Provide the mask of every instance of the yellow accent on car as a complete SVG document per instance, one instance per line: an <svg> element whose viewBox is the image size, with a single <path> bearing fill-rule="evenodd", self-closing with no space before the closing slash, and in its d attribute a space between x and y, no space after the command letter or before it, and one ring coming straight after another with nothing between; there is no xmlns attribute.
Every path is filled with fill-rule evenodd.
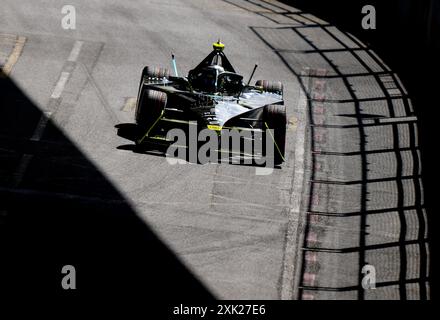
<svg viewBox="0 0 440 320"><path fill-rule="evenodd" d="M213 45L214 50L222 51L224 49L225 45L219 41L218 42L214 42Z"/></svg>
<svg viewBox="0 0 440 320"><path fill-rule="evenodd" d="M276 146L276 148L280 155L283 160L284 162L285 160L285 158L282 153L277 143L276 142L274 137L269 127L265 121L264 123L273 141L275 146Z"/></svg>
<svg viewBox="0 0 440 320"><path fill-rule="evenodd" d="M164 111L163 109L160 115L150 128L148 130L142 138L138 140L138 144L141 144L146 137L148 137L150 132L156 125L161 119L163 117Z"/></svg>
<svg viewBox="0 0 440 320"><path fill-rule="evenodd" d="M210 130L221 131L222 129L222 127L217 125L207 125L207 128Z"/></svg>

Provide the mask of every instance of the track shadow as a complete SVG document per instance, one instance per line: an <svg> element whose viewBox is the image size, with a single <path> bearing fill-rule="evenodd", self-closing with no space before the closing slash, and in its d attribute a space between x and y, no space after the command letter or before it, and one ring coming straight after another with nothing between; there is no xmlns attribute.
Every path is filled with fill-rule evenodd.
<svg viewBox="0 0 440 320"><path fill-rule="evenodd" d="M10 79L1 73L0 82L0 156L2 160L0 186L0 244L1 248L0 279L1 296L18 294L21 298L30 295L34 298L53 297L86 297L92 299L112 298L120 301L126 298L147 299L165 301L196 299L209 300L214 298L204 286L182 263L179 259L138 216L130 205L106 177L92 163L40 110ZM76 270L76 290L64 290L60 284L64 276L61 272L64 265L73 265ZM36 130L40 130L43 122L45 125L44 134L35 135Z"/></svg>
<svg viewBox="0 0 440 320"><path fill-rule="evenodd" d="M438 88L437 81L432 80L440 71L440 62L438 58L440 54L440 2L435 0L430 1L404 0L383 1L375 0L336 0L332 1L320 0L279 0L285 3L296 7L300 11L307 12L317 16L342 29L353 34L360 39L376 52L386 64L399 74L401 80L410 94L418 120L417 130L420 138L419 150L423 165L422 178L425 186L424 193L425 208L428 212L427 218L429 230L434 230L438 223L437 212L437 190L438 172L436 139L432 139L433 133L436 132L438 115ZM377 30L364 30L360 22L364 16L360 10L366 5L372 5L376 8ZM431 270L438 270L437 245L438 241L436 232L429 232L430 239L429 243L431 255L429 261ZM432 273L430 294L432 299L437 296L438 278L437 273Z"/></svg>
<svg viewBox="0 0 440 320"><path fill-rule="evenodd" d="M135 123L122 123L115 126L117 130L117 135L132 142L132 144L127 144L116 147L121 150L131 151L137 153L163 157L167 157L186 162L201 165L209 163L220 163L243 166L256 167L264 167L268 164L261 157L261 150L249 155L243 153L244 147L243 141L240 141L240 151L231 148L223 150L211 151L202 150L204 155L205 153L209 159L211 152L215 152L215 156L212 161L202 161L194 155L199 155L204 142L198 142L194 149L188 148L193 142L189 140L192 136L188 129L180 127L186 138L186 144L174 149L173 154L169 153L169 148L172 143L157 143L145 141L140 145L136 145L135 141L142 137L144 133ZM281 169L281 165L275 165L272 169ZM232 139L228 142L233 145ZM221 142L218 146L221 147Z"/></svg>

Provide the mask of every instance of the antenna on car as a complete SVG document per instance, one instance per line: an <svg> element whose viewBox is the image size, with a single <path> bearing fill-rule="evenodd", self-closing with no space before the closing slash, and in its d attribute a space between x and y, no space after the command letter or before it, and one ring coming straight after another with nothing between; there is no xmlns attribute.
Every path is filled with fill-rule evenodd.
<svg viewBox="0 0 440 320"><path fill-rule="evenodd" d="M258 64L255 64L255 65L249 79L247 83L247 86L249 86L251 81L258 66Z"/></svg>
<svg viewBox="0 0 440 320"><path fill-rule="evenodd" d="M251 81L258 66L258 64L255 64L255 65L248 81L246 85L247 86L243 86L239 94L238 95L239 98L242 94L245 88L245 87L249 86Z"/></svg>
<svg viewBox="0 0 440 320"><path fill-rule="evenodd" d="M173 53L171 54L172 56L172 63L174 71L176 77L178 77L178 73L176 63L175 57Z"/></svg>

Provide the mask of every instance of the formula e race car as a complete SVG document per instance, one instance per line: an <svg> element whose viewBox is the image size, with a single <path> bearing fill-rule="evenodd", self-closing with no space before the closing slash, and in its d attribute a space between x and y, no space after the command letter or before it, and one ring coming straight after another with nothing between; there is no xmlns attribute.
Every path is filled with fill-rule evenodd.
<svg viewBox="0 0 440 320"><path fill-rule="evenodd" d="M176 142L167 134L171 129L196 125L199 133L201 129L214 131L219 138L232 130L239 133L241 140L246 141L252 141L254 148L260 140L262 147L252 149L252 157L271 158L269 162L279 166L284 161L286 134L286 113L283 97L283 86L281 82L272 82L264 80L258 80L253 86L249 84L257 67L256 64L246 85L243 81L243 76L237 74L224 53L224 44L219 41L213 44L213 51L196 67L189 72L187 77L179 77L174 56L172 54L172 63L175 75L173 77L166 68L153 68L148 66L143 69L138 92L135 117L139 135L135 142L139 147L147 142L168 143ZM249 152L243 151L241 147L238 153L249 156ZM223 144L217 151L224 152Z"/></svg>

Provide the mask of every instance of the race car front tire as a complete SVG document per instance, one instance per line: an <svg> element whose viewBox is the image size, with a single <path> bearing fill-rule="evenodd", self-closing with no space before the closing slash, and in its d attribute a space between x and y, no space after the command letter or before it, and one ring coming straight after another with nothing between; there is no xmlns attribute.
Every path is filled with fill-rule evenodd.
<svg viewBox="0 0 440 320"><path fill-rule="evenodd" d="M142 128L149 129L157 120L160 116L162 112L165 108L167 103L167 94L163 92L154 90L143 90L140 95L136 110L136 123Z"/></svg>
<svg viewBox="0 0 440 320"><path fill-rule="evenodd" d="M259 80L257 80L255 85L256 87L260 87L264 90L263 91L280 94L283 95L283 85L281 82L277 81Z"/></svg>
<svg viewBox="0 0 440 320"><path fill-rule="evenodd" d="M274 165L279 165L283 163L285 154L286 134L286 128L287 124L286 115L286 109L284 105L267 105L264 110L264 115L263 117L266 129L266 137L266 141L273 142L274 144L273 148L274 154ZM265 157L269 156L265 150ZM272 132L267 132L269 128ZM267 150L267 147L264 149Z"/></svg>

